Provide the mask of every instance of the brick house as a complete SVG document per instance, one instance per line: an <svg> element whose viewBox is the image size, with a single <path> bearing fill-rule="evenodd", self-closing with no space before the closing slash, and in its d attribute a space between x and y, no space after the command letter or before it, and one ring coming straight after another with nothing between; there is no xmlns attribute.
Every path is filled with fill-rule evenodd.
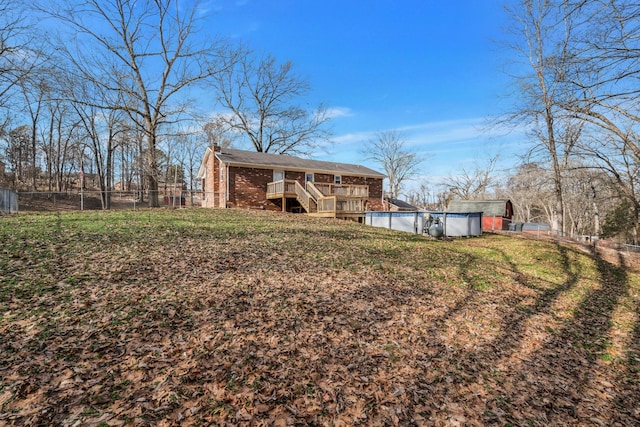
<svg viewBox="0 0 640 427"><path fill-rule="evenodd" d="M248 209L260 209L291 212L305 212L314 216L346 218L362 220L365 210L383 210L382 192L384 175L366 167L357 165L304 159L292 156L247 151L211 146L206 151L198 173L198 179L202 179L203 199L202 206L212 208L234 207Z"/></svg>

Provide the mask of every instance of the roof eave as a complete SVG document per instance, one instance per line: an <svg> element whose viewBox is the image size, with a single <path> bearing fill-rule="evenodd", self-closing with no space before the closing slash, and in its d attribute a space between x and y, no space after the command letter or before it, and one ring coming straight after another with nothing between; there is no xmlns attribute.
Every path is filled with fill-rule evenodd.
<svg viewBox="0 0 640 427"><path fill-rule="evenodd" d="M274 164L250 163L221 159L216 152L216 157L223 163L230 166L255 168L260 169L279 169L283 170L301 172L324 173L334 175L338 174L344 176L358 176L362 177L384 179L386 175L374 173L358 173L350 171L340 171L324 169L304 168L293 166L278 165Z"/></svg>
<svg viewBox="0 0 640 427"><path fill-rule="evenodd" d="M198 171L198 173L196 178L199 179L203 179L206 175L206 167L209 157L213 151L212 151L210 147L207 147L206 151Z"/></svg>

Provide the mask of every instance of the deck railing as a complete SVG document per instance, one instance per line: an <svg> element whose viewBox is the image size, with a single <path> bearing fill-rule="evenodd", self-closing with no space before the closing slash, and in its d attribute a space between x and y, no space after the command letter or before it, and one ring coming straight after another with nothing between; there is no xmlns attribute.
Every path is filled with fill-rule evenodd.
<svg viewBox="0 0 640 427"><path fill-rule="evenodd" d="M297 181L293 180L278 180L280 181L271 182L267 183L267 198L272 197L280 197L286 194L292 195L296 194L296 185Z"/></svg>
<svg viewBox="0 0 640 427"><path fill-rule="evenodd" d="M306 183L306 189L312 197L316 200L317 200L325 196L315 185L313 182L309 181L307 182Z"/></svg>
<svg viewBox="0 0 640 427"><path fill-rule="evenodd" d="M369 185L356 185L342 184L320 183L314 183L315 187L326 196L335 196L356 197L369 198Z"/></svg>
<svg viewBox="0 0 640 427"><path fill-rule="evenodd" d="M336 196L330 196L328 197L324 197L318 200L317 209L318 213L328 213L332 212L337 213L353 213L364 212L365 208L365 201L361 199L342 199Z"/></svg>
<svg viewBox="0 0 640 427"><path fill-rule="evenodd" d="M347 213L352 212L364 212L365 208L365 200L361 199L342 199L338 198L336 205L336 212L345 212Z"/></svg>

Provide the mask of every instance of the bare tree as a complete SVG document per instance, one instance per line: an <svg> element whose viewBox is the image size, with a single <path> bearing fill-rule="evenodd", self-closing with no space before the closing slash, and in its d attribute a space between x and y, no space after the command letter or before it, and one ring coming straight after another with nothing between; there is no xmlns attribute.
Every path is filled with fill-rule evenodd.
<svg viewBox="0 0 640 427"><path fill-rule="evenodd" d="M146 159L145 172L149 195L149 206L158 207L158 161L156 157L158 140L162 127L176 120L186 111L187 101L183 95L187 89L207 79L216 72L217 44L196 36L197 6L170 0L86 0L80 5L73 0L62 2L63 7L51 7L42 11L57 19L74 31L74 44L62 39L58 47L75 68L78 79L84 79L105 90L119 93L126 102L122 105L101 105L97 106L126 111L135 125L144 133Z"/></svg>
<svg viewBox="0 0 640 427"><path fill-rule="evenodd" d="M539 164L534 162L521 164L512 174L508 175L502 184L497 190L498 195L510 199L514 206L514 220L526 222L534 221L543 222L550 222L554 203L553 191L554 192L553 178L548 169Z"/></svg>
<svg viewBox="0 0 640 427"><path fill-rule="evenodd" d="M516 96L519 101L512 112L507 115L507 121L520 126L524 125L529 126L533 144L530 155L550 164L553 178L553 204L551 208L551 225L554 230L564 231L564 213L563 174L581 132L581 125L571 120L563 107L565 92L564 75L571 56L572 33L574 24L567 10L571 7L562 0L520 0L515 7L506 9L513 20L510 31L517 41L508 46L522 62L512 78L517 88Z"/></svg>
<svg viewBox="0 0 640 427"><path fill-rule="evenodd" d="M408 202L412 205L423 209L436 210L444 210L446 206L444 202L445 192L443 192L439 185L428 181L421 182L417 188L411 190L407 192Z"/></svg>
<svg viewBox="0 0 640 427"><path fill-rule="evenodd" d="M599 133L580 147L581 151L590 161L589 165L583 168L590 170L592 174L599 173L605 175L603 186L608 194L612 190L617 203L608 206L609 210L613 210L622 205L627 207L628 212L626 216L628 223L619 225L626 227L631 243L638 244L640 240L640 160L629 147L629 143L611 134L605 134ZM633 134L628 134L629 139L637 141L639 137ZM586 187L591 189L597 199L596 187ZM593 183L594 179L590 179L589 184ZM606 215L607 211L603 209Z"/></svg>
<svg viewBox="0 0 640 427"><path fill-rule="evenodd" d="M628 209L629 214L623 217L630 220L625 226L630 232L631 240L638 242L640 229L640 205L638 197L640 157L640 90L637 85L640 78L640 3L630 0L595 0L591 2L577 1L566 1L571 7L567 10L572 20L580 23L572 44L572 59L565 68L563 75L566 93L563 106L573 119L581 122L587 137L582 139L579 147L581 155L590 161L585 166L593 173L605 172L608 176L609 185L616 189L616 195Z"/></svg>
<svg viewBox="0 0 640 427"><path fill-rule="evenodd" d="M51 99L46 102L46 111L42 114L46 115L46 122L43 118L40 131L42 148L45 158L45 164L49 190L61 190L68 187L70 183L69 175L74 168L76 173L80 165L83 150L81 146L85 136L80 130L80 123L72 105L60 99Z"/></svg>
<svg viewBox="0 0 640 427"><path fill-rule="evenodd" d="M193 196L199 181L196 179L197 171L206 148L202 134L187 134L180 142L180 150L183 167L186 173L189 183L190 205L193 206L194 202Z"/></svg>
<svg viewBox="0 0 640 427"><path fill-rule="evenodd" d="M398 130L391 130L378 132L375 137L367 142L363 154L367 155L367 158L376 162L383 168L387 176L388 184L388 193L390 197L397 198L401 192L403 183L407 180L412 178L417 173L417 169L422 160L418 156L415 152L408 150L406 146L406 141Z"/></svg>
<svg viewBox="0 0 640 427"><path fill-rule="evenodd" d="M100 188L101 203L103 209L110 209L114 177L114 165L116 152L122 140L119 135L128 131L129 125L124 119L122 111L113 109L101 110L93 106L75 102L74 107L86 135L87 145L91 152L98 179L98 184Z"/></svg>
<svg viewBox="0 0 640 427"><path fill-rule="evenodd" d="M490 189L494 183L496 178L494 174L496 163L499 157L496 155L488 160L486 165L475 164L472 170L463 167L459 173L455 175L450 175L447 180L446 186L449 192L454 196L464 200L481 199L486 198Z"/></svg>
<svg viewBox="0 0 640 427"><path fill-rule="evenodd" d="M303 108L295 102L309 93L310 85L306 80L294 74L292 62L278 63L272 56L256 57L252 51L240 50L234 55L227 55L229 61L216 76L216 86L219 92L219 103L230 111L230 115L223 115L219 117L230 129L246 138L257 152L281 154L308 154L311 150L328 140L329 132L325 126L329 118L326 108L321 105L314 110Z"/></svg>
<svg viewBox="0 0 640 427"><path fill-rule="evenodd" d="M203 126L203 131L206 136L207 142L210 145L220 146L222 148L226 148L232 145L236 137L235 133L232 133L226 124L228 120L219 115L208 120Z"/></svg>
<svg viewBox="0 0 640 427"><path fill-rule="evenodd" d="M29 71L33 63L33 59L28 50L28 44L30 36L28 33L29 23L25 21L24 15L15 1L9 0L0 0L0 107L3 108L7 106L7 97L14 88Z"/></svg>
<svg viewBox="0 0 640 427"><path fill-rule="evenodd" d="M30 175L28 171L32 163L29 157L31 153L30 146L30 141L31 131L28 125L23 125L9 131L6 138L8 142L5 148L5 159L7 159L11 169L12 181L15 188L18 188L27 181Z"/></svg>

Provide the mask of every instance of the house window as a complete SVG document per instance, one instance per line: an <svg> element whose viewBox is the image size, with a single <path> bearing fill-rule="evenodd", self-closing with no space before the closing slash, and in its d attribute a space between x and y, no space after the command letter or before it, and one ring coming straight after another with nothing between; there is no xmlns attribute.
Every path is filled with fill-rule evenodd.
<svg viewBox="0 0 640 427"><path fill-rule="evenodd" d="M334 184L342 184L342 180L341 175L334 175Z"/></svg>
<svg viewBox="0 0 640 427"><path fill-rule="evenodd" d="M306 173L305 176L305 182L314 182L314 174L312 173Z"/></svg>
<svg viewBox="0 0 640 427"><path fill-rule="evenodd" d="M274 170L273 173L273 182L285 180L284 179L284 177L285 175L283 170Z"/></svg>

